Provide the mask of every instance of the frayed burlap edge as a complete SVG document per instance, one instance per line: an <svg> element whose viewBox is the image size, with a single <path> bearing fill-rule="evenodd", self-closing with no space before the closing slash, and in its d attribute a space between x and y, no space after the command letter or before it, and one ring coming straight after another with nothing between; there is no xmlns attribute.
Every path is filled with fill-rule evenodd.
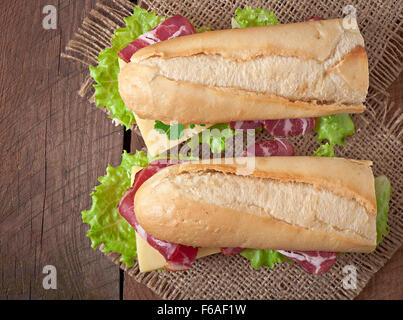
<svg viewBox="0 0 403 320"><path fill-rule="evenodd" d="M253 270L239 257L229 258L217 255L197 261L191 270L180 273L172 273L164 271L140 274L137 263L130 269L120 262L120 255L113 252L105 253L110 259L138 281L146 285L164 299L336 299L351 299L358 295L374 273L379 270L402 244L403 235L402 202L402 169L401 138L403 130L403 117L400 106L391 104L386 90L402 71L401 56L402 49L401 34L401 19L391 21L390 11L397 2L386 1L382 10L371 5L363 5L357 2L359 23L366 41L370 65L370 87L366 103L369 108L365 114L353 117L357 128L357 134L351 138L340 156L360 158L364 155L378 155L380 150L385 161L375 161L383 165L374 168L375 175L385 173L391 178L394 191L391 203L390 222L391 232L375 252L369 255L347 254L341 256L330 272L320 277L314 277L303 273L299 268L285 264L279 265L272 271L265 268L258 271ZM98 52L107 46L115 28L124 26L123 17L129 16L133 8L133 4L125 0L107 0L98 2L96 9L92 10L68 45L62 56L86 65L96 65ZM196 26L209 25L216 29L229 27L229 19L222 18L233 14L234 9L245 3L255 7L262 6L261 1L206 1L202 2L186 1L142 1L143 5L164 15L179 13L193 20ZM297 8L295 1L281 2L273 1L262 5L275 11L281 22L300 21L312 15L321 15L325 17L341 16L342 3L316 1L316 7L308 5L310 1L299 1ZM346 264L358 265L359 281L355 290L345 290L338 281ZM319 145L311 136L293 139L298 154L309 154ZM78 94L94 103L93 79L88 75ZM375 35L382 40L380 47L371 43L366 35L367 28L371 28L371 40ZM377 22L374 28L373 24L365 23L367 15L371 15ZM217 287L216 273L220 274L221 280L217 283L223 287ZM242 269L239 273L233 268L234 264ZM261 283L260 287L253 286L257 279ZM389 18L389 24L382 21L384 16ZM266 134L261 134L258 139L268 138ZM346 148L356 149L349 153ZM290 292L290 283L294 289ZM397 7L393 10L401 11Z"/></svg>

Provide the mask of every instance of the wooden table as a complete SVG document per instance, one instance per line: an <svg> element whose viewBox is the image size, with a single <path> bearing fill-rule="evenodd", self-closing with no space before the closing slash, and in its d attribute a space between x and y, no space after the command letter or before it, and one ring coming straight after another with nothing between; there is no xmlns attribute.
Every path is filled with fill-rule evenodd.
<svg viewBox="0 0 403 320"><path fill-rule="evenodd" d="M87 71L84 67L60 58L60 54L83 19L95 5L95 0L49 0L45 3L55 5L58 12L58 25L56 30L45 30L42 26L44 2L40 0L22 1L0 1L1 20L0 59L1 66L0 81L1 94L0 118L0 299L142 299L159 298L147 288L126 276L109 260L101 252L90 249L90 241L86 236L88 225L82 224L80 211L90 207L90 191L97 183L97 177L103 175L107 164L118 165L123 145L123 129L115 126L102 112L77 95L77 91ZM361 294L359 299L403 299L403 248L401 248L386 265L370 282ZM45 290L41 284L45 276L42 272L45 265L54 265L57 270L57 290ZM402 103L402 77L389 89L396 103ZM132 150L138 146L138 141L132 139Z"/></svg>

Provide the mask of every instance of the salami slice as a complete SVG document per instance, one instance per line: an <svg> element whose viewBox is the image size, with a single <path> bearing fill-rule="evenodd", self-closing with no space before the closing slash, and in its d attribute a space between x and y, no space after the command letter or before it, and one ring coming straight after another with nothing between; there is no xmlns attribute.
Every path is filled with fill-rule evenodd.
<svg viewBox="0 0 403 320"><path fill-rule="evenodd" d="M184 17L180 15L176 15L159 24L153 29L139 36L136 40L131 43L118 53L118 56L123 60L128 63L133 54L140 49L149 45L162 41L171 39L176 37L193 34L195 33L195 29L189 20Z"/></svg>
<svg viewBox="0 0 403 320"><path fill-rule="evenodd" d="M253 145L248 147L243 153L242 156L254 156L258 157L275 156L294 156L294 148L292 144L288 140L280 138L274 138L263 141L258 142Z"/></svg>
<svg viewBox="0 0 403 320"><path fill-rule="evenodd" d="M260 120L254 120L250 121L234 121L229 123L230 127L234 130L241 130L256 129L263 126L264 121Z"/></svg>
<svg viewBox="0 0 403 320"><path fill-rule="evenodd" d="M300 135L304 135L309 132L314 128L315 124L315 118L299 118L295 119L290 119L268 120L264 120L264 128L273 135L275 136L288 137Z"/></svg>
<svg viewBox="0 0 403 320"><path fill-rule="evenodd" d="M139 187L148 179L163 168L181 162L177 160L157 160L149 165L147 168L143 169L136 174L135 181L132 187L128 189L119 204L118 209L119 214L128 221L138 234L163 255L167 262L166 268L172 271L177 271L189 269L195 259L198 251L197 248L190 247L179 244L172 243L158 239L147 233L138 223L134 210L134 196Z"/></svg>
<svg viewBox="0 0 403 320"><path fill-rule="evenodd" d="M317 275L325 273L332 267L335 262L337 258L337 252L308 251L292 251L276 250L286 256L298 264L308 273L313 274L317 274Z"/></svg>

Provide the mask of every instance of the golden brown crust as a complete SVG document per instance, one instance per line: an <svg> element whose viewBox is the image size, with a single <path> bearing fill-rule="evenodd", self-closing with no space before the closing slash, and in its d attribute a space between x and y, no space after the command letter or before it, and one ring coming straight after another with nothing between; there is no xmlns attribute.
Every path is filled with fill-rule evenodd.
<svg viewBox="0 0 403 320"><path fill-rule="evenodd" d="M346 252L372 252L377 245L367 239L351 235L347 237L330 231L326 232L311 230L268 217L263 217L247 214L241 211L221 207L208 203L190 200L179 194L165 193L154 194L152 199L143 193L139 193L135 200L135 208L139 224L150 234L157 238L172 242L191 246L212 247L212 246L254 248L259 249L321 251Z"/></svg>
<svg viewBox="0 0 403 320"><path fill-rule="evenodd" d="M368 60L367 55L363 47L358 46L349 53L333 68L329 69L328 73L336 70L343 78L345 82L349 87L353 88L358 91L366 91L369 85L368 68Z"/></svg>
<svg viewBox="0 0 403 320"><path fill-rule="evenodd" d="M357 29L351 29L347 30L343 28L343 19L332 19L328 20L305 22L239 29L231 29L206 32L173 39L142 48L133 55L132 61L139 61L152 57L168 58L201 54L215 54L234 59L251 59L258 56L267 55L273 55L287 57L297 57L303 59L313 59L322 62L329 58L341 37L345 33L357 34L360 38L362 46L364 42Z"/></svg>
<svg viewBox="0 0 403 320"><path fill-rule="evenodd" d="M255 164L244 162L246 158L236 159L235 164L215 164L208 160L172 166L162 170L143 184L137 192L134 202L137 219L146 231L158 238L177 243L209 247L213 246L246 247L267 249L340 251L369 252L375 248L376 233L375 228L376 206L373 175L368 161L354 161L338 158L300 157L268 157L266 158L255 158ZM271 179L283 182L300 182L312 185L316 189L325 189L345 199L356 201L366 208L368 217L358 221L358 223L371 225L370 239L347 229L343 231L331 227L311 228L303 227L269 216L262 216L251 214L240 209L223 207L216 204L187 197L179 189L161 182L189 172L208 172L211 171Z"/></svg>
<svg viewBox="0 0 403 320"><path fill-rule="evenodd" d="M130 63L123 68L119 76L119 91L127 107L144 119L157 119L165 122L176 121L183 124L202 123L213 123L249 120L312 117L341 113L359 113L365 110L363 104L368 86L368 63L364 48L364 41L358 28L344 29L342 19L335 19L253 28L223 30L185 36L154 44L141 49L134 54ZM220 72L207 80L198 78L199 73L194 71L194 66L202 70L217 69L217 61L203 60L181 61L188 57L220 56L226 59L240 61L252 60L270 56L273 60L261 62L267 70L263 73L252 76L253 72L243 74L232 75L233 83L226 79L226 72ZM236 70L227 60L223 60L219 65ZM288 74L291 64L299 69L293 76ZM162 63L167 69L163 72L161 68L156 67L153 63ZM178 62L172 62L170 58L183 59ZM246 79L241 84L237 82L239 78ZM278 78L264 77L266 73ZM175 64L168 68L168 61ZM247 69L261 68L256 65ZM152 58L163 60L151 62ZM177 63L181 69L178 74Z"/></svg>
<svg viewBox="0 0 403 320"><path fill-rule="evenodd" d="M167 122L174 120L181 124L202 123L216 123L234 121L268 119L300 118L315 117L343 113L362 113L365 109L365 105L339 105L312 103L301 101L293 101L274 95L260 93L233 88L222 88L210 87L188 82L171 80L157 74L156 68L138 64L132 62L125 67L119 75L119 90L128 108L144 119L156 119Z"/></svg>

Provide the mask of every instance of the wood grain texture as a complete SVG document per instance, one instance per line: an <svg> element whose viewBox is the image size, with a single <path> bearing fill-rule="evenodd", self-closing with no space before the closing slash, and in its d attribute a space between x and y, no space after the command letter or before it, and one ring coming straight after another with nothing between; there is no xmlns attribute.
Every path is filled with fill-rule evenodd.
<svg viewBox="0 0 403 320"><path fill-rule="evenodd" d="M403 300L403 247L401 247L385 265L369 282L359 295L357 298L358 300L381 299L394 299ZM397 79L392 85L388 91L390 95L393 108L389 113L394 115L394 111L402 108L403 94L403 73Z"/></svg>
<svg viewBox="0 0 403 320"><path fill-rule="evenodd" d="M99 252L91 249L89 239L85 236L89 226L82 223L80 211L90 207L90 191L97 182L97 177L104 174L107 163L118 164L122 148L122 129L112 125L102 112L77 95L77 91L87 72L86 68L59 58L60 54L67 42L94 4L95 0L77 1L49 1L45 3L55 5L58 10L58 26L56 30L46 30L42 28L44 1L30 1L28 6L26 1L21 0L14 2L0 2L2 36L0 42L1 65L0 82L1 91L0 126L0 229L0 299L119 299L119 269ZM42 271L45 265L54 265L57 270L57 290L45 290L41 284L45 275Z"/></svg>

